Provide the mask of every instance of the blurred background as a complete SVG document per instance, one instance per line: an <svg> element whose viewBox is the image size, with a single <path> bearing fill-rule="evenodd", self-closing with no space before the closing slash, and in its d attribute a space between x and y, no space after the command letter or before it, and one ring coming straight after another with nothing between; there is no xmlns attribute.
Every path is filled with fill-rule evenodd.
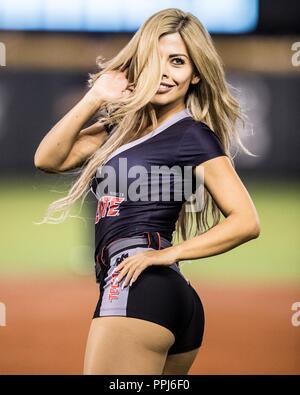
<svg viewBox="0 0 300 395"><path fill-rule="evenodd" d="M181 267L202 299L206 315L206 328L202 347L189 374L300 374L300 269L299 244L300 92L300 6L298 1L264 0L162 0L145 3L134 0L116 0L109 2L97 0L0 0L0 233L0 374L81 374L86 338L98 296L98 288L94 278L93 248L96 202L92 194L87 195L84 206L75 205L72 218L59 225L35 225L43 216L49 203L65 195L74 180L73 175L44 173L34 167L33 158L38 145L47 132L77 103L87 90L88 73L97 71L95 60L98 55L110 59L123 48L145 19L160 9L175 7L195 14L206 26L224 63L227 78L248 116L246 128L241 131L242 141L257 158L238 153L235 158L237 172L251 195L261 220L261 237L224 254L199 260L181 262Z"/></svg>

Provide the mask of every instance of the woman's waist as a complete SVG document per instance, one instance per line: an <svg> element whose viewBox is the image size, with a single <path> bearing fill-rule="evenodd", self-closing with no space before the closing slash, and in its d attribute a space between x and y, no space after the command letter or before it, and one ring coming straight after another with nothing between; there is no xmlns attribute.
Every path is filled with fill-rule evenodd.
<svg viewBox="0 0 300 395"><path fill-rule="evenodd" d="M106 251L106 256L109 258L125 249L129 248L140 247L144 247L158 249L158 250L172 246L172 242L171 242L166 238L162 236L159 232L147 231L149 232L144 232L144 234L119 238L108 243L101 249Z"/></svg>
<svg viewBox="0 0 300 395"><path fill-rule="evenodd" d="M102 249L97 257L97 262L99 265L99 267L96 263L96 268L98 266L99 274L102 269L104 277L110 269L111 263L114 259L122 261L127 256L130 249L140 248L140 250L152 248L158 250L166 248L172 246L172 243L167 239L161 236L159 232L144 232L144 235L134 236L125 237L114 240L110 242L104 247ZM173 262L175 263L170 263L169 267L174 270L179 274L189 283L189 280L185 278L181 272L177 261Z"/></svg>

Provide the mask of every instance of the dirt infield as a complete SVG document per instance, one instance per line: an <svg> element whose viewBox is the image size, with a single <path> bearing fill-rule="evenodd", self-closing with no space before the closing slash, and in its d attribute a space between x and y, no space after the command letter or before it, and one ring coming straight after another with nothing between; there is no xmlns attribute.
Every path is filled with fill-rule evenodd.
<svg viewBox="0 0 300 395"><path fill-rule="evenodd" d="M203 345L189 374L300 374L300 326L293 326L291 320L292 314L291 305L300 299L300 287L249 287L226 284L214 285L191 282L202 300L206 315L206 325ZM98 296L97 286L92 278L74 277L44 280L37 278L33 280L6 280L2 278L0 282L0 302L5 303L7 325L0 327L0 374L81 374L86 339L91 319Z"/></svg>

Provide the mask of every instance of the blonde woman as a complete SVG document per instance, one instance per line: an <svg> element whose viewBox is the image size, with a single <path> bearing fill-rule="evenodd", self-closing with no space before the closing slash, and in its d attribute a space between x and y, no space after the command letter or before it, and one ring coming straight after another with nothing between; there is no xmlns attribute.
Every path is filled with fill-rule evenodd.
<svg viewBox="0 0 300 395"><path fill-rule="evenodd" d="M49 131L40 144L35 155L35 167L48 172L65 172L75 168L79 175L67 196L52 203L43 222L59 223L66 218L73 203L85 193L93 192L98 202L95 220L95 266L100 295L93 317L87 343L84 365L84 374L187 374L202 344L205 324L204 310L200 299L189 280L183 276L179 266L179 261L199 259L223 253L259 236L260 230L258 215L249 194L235 171L229 148L233 142L251 154L241 143L236 127L237 120L244 120L239 104L229 91L220 59L206 30L194 15L175 8L169 8L158 12L151 16L134 35L128 44L112 59L105 62L103 58L98 57L99 73L90 76L90 89L78 103ZM82 126L98 111L99 120L87 129ZM168 185L170 196L164 199L160 188L165 186L168 176L172 176ZM182 236L181 242L172 245L173 232ZM196 199L198 190L202 191L200 202ZM220 211L226 218L220 223ZM53 212L61 212L60 217L54 217Z"/></svg>

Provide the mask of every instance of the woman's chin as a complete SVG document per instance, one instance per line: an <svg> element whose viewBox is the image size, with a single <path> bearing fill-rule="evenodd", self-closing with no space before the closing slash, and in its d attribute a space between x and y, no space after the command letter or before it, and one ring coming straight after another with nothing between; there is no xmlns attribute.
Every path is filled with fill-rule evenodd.
<svg viewBox="0 0 300 395"><path fill-rule="evenodd" d="M155 95L151 101L152 104L156 104L159 105L163 104L167 104L172 101L175 100L171 97L166 95L156 94Z"/></svg>

